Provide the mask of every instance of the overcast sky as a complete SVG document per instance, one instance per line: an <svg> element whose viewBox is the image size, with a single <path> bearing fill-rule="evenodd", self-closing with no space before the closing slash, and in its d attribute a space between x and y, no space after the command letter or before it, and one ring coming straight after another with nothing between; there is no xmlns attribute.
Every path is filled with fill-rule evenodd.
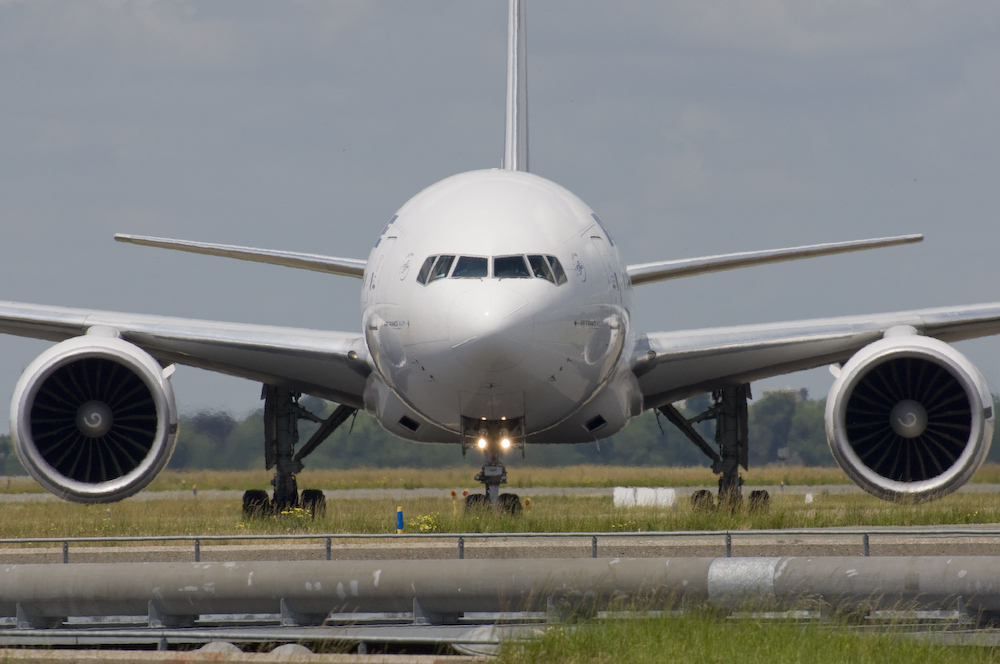
<svg viewBox="0 0 1000 664"><path fill-rule="evenodd" d="M360 332L358 280L114 243L112 233L125 232L364 258L389 216L419 190L455 172L498 166L502 155L507 7L505 0L392 2L156 1L0 2L0 297L13 301ZM569 188L599 212L629 263L918 232L928 238L918 245L710 275L637 288L634 321L645 332L1000 301L1000 223L1000 3L967 1L707 2L528 0L530 170ZM173 380L181 412L223 408L239 414L258 406L260 385L180 367ZM19 374L47 343L4 337L0 339L0 399L9 399ZM1000 338L959 344L1000 391ZM754 384L758 395L765 387L802 386L822 397L833 379L823 368Z"/></svg>

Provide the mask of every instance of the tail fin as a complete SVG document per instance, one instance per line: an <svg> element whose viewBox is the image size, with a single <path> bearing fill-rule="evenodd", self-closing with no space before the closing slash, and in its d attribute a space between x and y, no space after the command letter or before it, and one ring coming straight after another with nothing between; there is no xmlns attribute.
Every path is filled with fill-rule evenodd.
<svg viewBox="0 0 1000 664"><path fill-rule="evenodd" d="M528 171L528 147L526 51L525 24L525 0L510 0L509 19L508 64L507 82L505 148L503 166L505 170Z"/></svg>

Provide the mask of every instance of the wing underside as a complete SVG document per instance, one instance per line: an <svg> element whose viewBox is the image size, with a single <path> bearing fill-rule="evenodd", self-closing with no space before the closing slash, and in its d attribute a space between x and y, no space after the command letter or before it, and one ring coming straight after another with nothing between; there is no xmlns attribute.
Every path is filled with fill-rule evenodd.
<svg viewBox="0 0 1000 664"><path fill-rule="evenodd" d="M833 363L842 363L863 347L881 338L889 328L911 325L920 334L951 342L1000 333L1000 303L987 304L860 316L819 319L770 324L656 333L641 336L632 365L643 394L645 408L654 408L726 385L734 385Z"/></svg>
<svg viewBox="0 0 1000 664"><path fill-rule="evenodd" d="M259 325L227 323L147 315L128 314L5 302L0 305L0 333L57 341L81 335L96 326L116 329L122 338L142 348L164 365L174 363L205 369L296 390L357 408L362 408L365 379L370 371L365 359L367 354L363 337L359 334Z"/></svg>

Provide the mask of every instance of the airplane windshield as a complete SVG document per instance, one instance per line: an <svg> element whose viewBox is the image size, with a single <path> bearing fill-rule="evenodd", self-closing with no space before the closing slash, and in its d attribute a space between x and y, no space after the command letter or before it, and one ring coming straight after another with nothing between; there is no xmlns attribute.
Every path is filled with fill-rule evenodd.
<svg viewBox="0 0 1000 664"><path fill-rule="evenodd" d="M437 256L429 256L424 262L420 270L416 281L421 284L426 284L435 260Z"/></svg>
<svg viewBox="0 0 1000 664"><path fill-rule="evenodd" d="M531 278L532 274L529 271L522 255L511 256L495 257L493 260L493 272L495 278Z"/></svg>
<svg viewBox="0 0 1000 664"><path fill-rule="evenodd" d="M484 278L488 277L488 259L481 257L459 256L452 278Z"/></svg>
<svg viewBox="0 0 1000 664"><path fill-rule="evenodd" d="M528 260L535 277L545 279L555 284L555 281L552 272L544 257L540 255L529 255Z"/></svg>
<svg viewBox="0 0 1000 664"><path fill-rule="evenodd" d="M553 256L546 256L549 262L556 280L556 285L561 285L567 282L567 277L565 272L558 259Z"/></svg>
<svg viewBox="0 0 1000 664"><path fill-rule="evenodd" d="M546 280L556 285L565 284L568 280L565 271L557 258L550 255L511 255L492 258L493 268L492 278L537 278ZM490 259L484 257L446 255L433 255L426 258L422 264L415 281L425 286L433 281L447 277L456 278L489 278Z"/></svg>
<svg viewBox="0 0 1000 664"><path fill-rule="evenodd" d="M450 255L444 255L439 258L434 268L430 281L432 281L446 277L447 277L455 257Z"/></svg>

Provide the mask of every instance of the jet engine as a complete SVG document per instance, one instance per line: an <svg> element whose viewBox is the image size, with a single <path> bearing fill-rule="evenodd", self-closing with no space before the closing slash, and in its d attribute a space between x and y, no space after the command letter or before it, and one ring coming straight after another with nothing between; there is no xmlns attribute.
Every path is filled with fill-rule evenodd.
<svg viewBox="0 0 1000 664"><path fill-rule="evenodd" d="M895 334L893 329L882 339L863 348L845 364L830 390L826 411L826 434L833 456L852 480L872 495L888 500L925 501L951 493L967 482L984 461L990 446L993 430L993 406L991 394L981 374L967 358L943 341L916 335L912 327Z"/></svg>
<svg viewBox="0 0 1000 664"><path fill-rule="evenodd" d="M168 462L176 442L177 418L173 392L168 378L173 368L164 369L144 350L119 338L115 330L92 328L87 335L66 340L45 351L29 365L17 383L11 407L11 432L17 455L25 469L44 487L64 499L84 503L114 502L129 496L146 486Z"/></svg>

